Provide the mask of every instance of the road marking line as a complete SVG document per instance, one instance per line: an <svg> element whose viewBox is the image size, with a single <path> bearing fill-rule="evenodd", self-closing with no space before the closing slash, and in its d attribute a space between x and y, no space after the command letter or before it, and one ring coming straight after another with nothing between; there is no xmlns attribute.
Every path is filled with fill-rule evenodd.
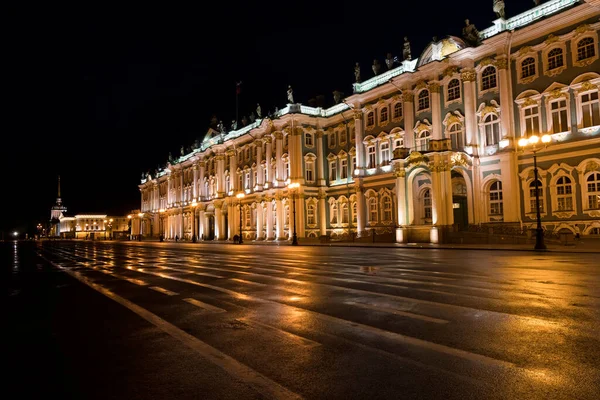
<svg viewBox="0 0 600 400"><path fill-rule="evenodd" d="M148 283L142 280L120 276L113 274L113 275L130 282L140 286L144 286L148 285Z"/></svg>
<svg viewBox="0 0 600 400"><path fill-rule="evenodd" d="M237 278L230 278L231 281L234 281L247 284L262 286L267 286L267 284L256 282L251 281Z"/></svg>
<svg viewBox="0 0 600 400"><path fill-rule="evenodd" d="M358 307L391 313L392 314L405 316L407 317L440 324L444 324L449 323L449 321L432 317L412 313L395 309L377 306L372 304L361 303L349 301L344 304L354 305Z"/></svg>
<svg viewBox="0 0 600 400"><path fill-rule="evenodd" d="M156 291L167 295L172 296L178 295L178 293L174 292L164 288L156 286L149 287L149 288Z"/></svg>
<svg viewBox="0 0 600 400"><path fill-rule="evenodd" d="M89 280L81 274L62 267L61 265L48 261L55 266L81 282L87 285L115 301L143 318L196 352L208 361L220 367L230 375L248 384L255 390L269 398L285 400L299 400L303 397L288 389L224 353L173 325L156 315L132 302Z"/></svg>
<svg viewBox="0 0 600 400"><path fill-rule="evenodd" d="M258 325L267 329L275 331L280 334L295 341L299 342L306 347L309 348L317 347L323 345L320 343L312 340L293 333L287 331L272 325L257 321L256 319L246 318L238 318L237 320L245 323Z"/></svg>
<svg viewBox="0 0 600 400"><path fill-rule="evenodd" d="M208 304L192 298L187 298L183 300L189 303L206 311L210 311L214 313L220 313L227 312L227 310Z"/></svg>

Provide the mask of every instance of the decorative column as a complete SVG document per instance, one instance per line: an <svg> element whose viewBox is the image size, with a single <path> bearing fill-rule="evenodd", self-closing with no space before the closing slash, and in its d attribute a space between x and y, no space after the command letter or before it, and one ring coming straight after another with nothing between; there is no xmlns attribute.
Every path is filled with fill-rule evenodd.
<svg viewBox="0 0 600 400"><path fill-rule="evenodd" d="M402 165L394 165L394 174L396 178L395 185L397 204L397 219L396 238L396 242L401 243L406 243L408 239L407 230L406 225L407 225L406 202L406 193L405 170Z"/></svg>
<svg viewBox="0 0 600 400"><path fill-rule="evenodd" d="M443 180L442 179L443 187L444 198L445 208L445 225L450 226L454 224L453 194L451 175L451 165L446 163L445 163L442 174Z"/></svg>
<svg viewBox="0 0 600 400"><path fill-rule="evenodd" d="M197 163L194 163L192 169L193 167L193 191L192 195L194 201L198 201L198 167Z"/></svg>
<svg viewBox="0 0 600 400"><path fill-rule="evenodd" d="M198 236L198 240L202 240L204 236L205 230L204 228L205 224L205 206L201 203L198 207L198 223L197 228Z"/></svg>
<svg viewBox="0 0 600 400"><path fill-rule="evenodd" d="M365 228L366 224L365 205L365 198L363 189L361 186L361 182L355 182L355 189L357 201L357 236L360 237L366 235Z"/></svg>
<svg viewBox="0 0 600 400"><path fill-rule="evenodd" d="M465 118L465 127L466 145L472 147L474 154L478 148L479 144L477 132L477 120L476 113L477 109L476 104L476 99L475 84L476 74L475 70L468 68L470 69L463 69L461 73L461 79L464 85L464 96Z"/></svg>
<svg viewBox="0 0 600 400"><path fill-rule="evenodd" d="M404 139L404 147L409 149L412 152L415 148L414 132L413 129L415 124L414 119L414 106L413 102L414 96L413 92L408 89L405 89L402 94L403 103L404 123L404 128L405 132Z"/></svg>
<svg viewBox="0 0 600 400"><path fill-rule="evenodd" d="M440 91L440 85L436 82L431 82L427 85L431 95L432 115L432 140L438 140L443 139L442 122L441 110Z"/></svg>
<svg viewBox="0 0 600 400"><path fill-rule="evenodd" d="M275 187L282 187L286 185L283 179L284 173L284 165L282 157L283 155L283 136L282 132L278 131L273 134L275 138L276 142L275 144L276 148L276 156Z"/></svg>
<svg viewBox="0 0 600 400"><path fill-rule="evenodd" d="M500 114L501 128L501 138L514 137L514 133L511 128L511 113L513 109L513 103L511 99L511 92L510 87L511 83L508 78L508 61L505 55L501 55L495 62L498 71L499 83L501 115Z"/></svg>
<svg viewBox="0 0 600 400"><path fill-rule="evenodd" d="M234 216L237 214L236 210L238 206L232 202L228 202L227 204L227 208L229 217L227 221L228 223L228 238L232 241L235 234L239 232L239 227L237 227L237 222L240 218Z"/></svg>
<svg viewBox="0 0 600 400"><path fill-rule="evenodd" d="M266 189L273 185L273 172L271 167L272 151L272 139L270 136L266 136L262 139L266 144L265 166L267 170L266 176L267 180L264 184L263 188Z"/></svg>
<svg viewBox="0 0 600 400"><path fill-rule="evenodd" d="M230 190L235 194L240 190L238 187L238 181L236 173L237 171L237 162L236 151L232 149L226 150L226 154L229 158L229 164L230 186Z"/></svg>
<svg viewBox="0 0 600 400"><path fill-rule="evenodd" d="M284 211L282 201L282 196L279 192L275 195L276 217L276 240L284 240Z"/></svg>
<svg viewBox="0 0 600 400"><path fill-rule="evenodd" d="M256 153L256 158L257 178L257 182L254 183L257 187L257 190L263 190L264 184L264 173L262 165L262 140L258 139L254 141L254 145L255 145L257 150Z"/></svg>
<svg viewBox="0 0 600 400"><path fill-rule="evenodd" d="M216 168L217 182L217 197L222 198L226 196L225 189L225 154L220 154L216 155L215 159L217 163L216 165L217 169Z"/></svg>
<svg viewBox="0 0 600 400"><path fill-rule="evenodd" d="M327 236L327 217L326 200L327 196L325 192L321 192L318 196L318 210L319 220L320 236Z"/></svg>
<svg viewBox="0 0 600 400"><path fill-rule="evenodd" d="M297 231L297 237L301 238L305 238L305 225L306 227L305 218L305 214L306 206L305 197L304 193L299 191L296 195L296 199L297 203L296 205Z"/></svg>
<svg viewBox="0 0 600 400"><path fill-rule="evenodd" d="M263 235L264 215L264 208L261 199L257 199L256 204L256 240L262 240L264 239Z"/></svg>
<svg viewBox="0 0 600 400"><path fill-rule="evenodd" d="M171 175L168 175L167 178L167 207L170 207L171 203L171 186L172 184Z"/></svg>
<svg viewBox="0 0 600 400"><path fill-rule="evenodd" d="M444 225L444 209L442 200L443 198L441 177L440 176L440 167L438 158L436 156L429 166L431 175L431 190L432 212L432 227L430 233L430 242L434 244L439 243L439 225Z"/></svg>
<svg viewBox="0 0 600 400"><path fill-rule="evenodd" d="M274 239L273 234L273 223L274 225L273 216L273 208L272 199L266 196L265 201L266 224L266 240L272 240Z"/></svg>
<svg viewBox="0 0 600 400"><path fill-rule="evenodd" d="M215 211L215 239L218 240L222 240L224 237L224 235L223 212L222 211L223 201L214 201Z"/></svg>
<svg viewBox="0 0 600 400"><path fill-rule="evenodd" d="M323 138L324 132L319 129L316 133L317 157L316 163L317 171L316 170L317 178L317 186L326 186L324 171L324 167L326 160L323 149Z"/></svg>
<svg viewBox="0 0 600 400"><path fill-rule="evenodd" d="M364 130L363 123L363 114L362 110L354 110L355 130L356 166L357 172L357 176L364 176L365 172L365 151L363 141ZM325 162L325 158L320 159L321 163Z"/></svg>

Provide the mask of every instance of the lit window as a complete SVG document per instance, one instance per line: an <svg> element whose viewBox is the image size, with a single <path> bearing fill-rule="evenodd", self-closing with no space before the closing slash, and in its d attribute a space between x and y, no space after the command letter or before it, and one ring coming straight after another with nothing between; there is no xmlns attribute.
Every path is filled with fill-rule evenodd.
<svg viewBox="0 0 600 400"><path fill-rule="evenodd" d="M389 162L390 158L390 146L388 141L386 140L385 142L381 143L380 147L381 157L381 162L382 164L386 164Z"/></svg>
<svg viewBox="0 0 600 400"><path fill-rule="evenodd" d="M594 39L590 37L586 37L577 43L577 62L585 59L590 58L595 56L595 48Z"/></svg>
<svg viewBox="0 0 600 400"><path fill-rule="evenodd" d="M367 114L367 126L371 126L374 125L374 114L375 113L371 112Z"/></svg>
<svg viewBox="0 0 600 400"><path fill-rule="evenodd" d="M600 209L600 173L592 173L587 179L587 193L588 201L587 203L588 209Z"/></svg>
<svg viewBox="0 0 600 400"><path fill-rule="evenodd" d="M561 99L554 101L550 102L550 106L552 123L552 132L555 133L565 132L569 130L568 123L568 112L567 103L566 99Z"/></svg>
<svg viewBox="0 0 600 400"><path fill-rule="evenodd" d="M429 109L430 105L430 101L429 90L425 89L419 93L418 98L418 111L421 111Z"/></svg>
<svg viewBox="0 0 600 400"><path fill-rule="evenodd" d="M464 147L464 133L462 124L458 123L453 123L450 127L448 131L449 137L450 135L452 149L457 150L462 150Z"/></svg>
<svg viewBox="0 0 600 400"><path fill-rule="evenodd" d="M572 187L570 178L563 176L558 179L556 183L557 203L557 207L558 211L569 211L573 210L573 204Z"/></svg>
<svg viewBox="0 0 600 400"><path fill-rule="evenodd" d="M499 181L495 181L490 185L489 200L489 205L490 215L497 216L503 216L503 202L502 183Z"/></svg>
<svg viewBox="0 0 600 400"><path fill-rule="evenodd" d="M331 224L337 224L338 218L338 206L336 202L332 202L330 205L330 220Z"/></svg>
<svg viewBox="0 0 600 400"><path fill-rule="evenodd" d="M316 224L315 211L316 211L315 206L314 204L309 204L307 207L307 224L310 225L314 225Z"/></svg>
<svg viewBox="0 0 600 400"><path fill-rule="evenodd" d="M522 61L521 66L521 77L522 79L536 75L535 74L535 60L533 57L529 57Z"/></svg>
<svg viewBox="0 0 600 400"><path fill-rule="evenodd" d="M583 128L595 126L600 125L600 107L599 102L598 91L593 91L595 92L590 92L580 95L581 101L581 105Z"/></svg>
<svg viewBox="0 0 600 400"><path fill-rule="evenodd" d="M337 160L332 160L334 161L330 161L329 167L329 175L330 181L334 181L337 180Z"/></svg>
<svg viewBox="0 0 600 400"><path fill-rule="evenodd" d="M347 157L345 157L340 160L341 167L340 168L340 179L347 179L348 175L348 161Z"/></svg>
<svg viewBox="0 0 600 400"><path fill-rule="evenodd" d="M349 220L349 210L348 203L343 203L341 207L342 209L342 223L344 224L348 224Z"/></svg>
<svg viewBox="0 0 600 400"><path fill-rule="evenodd" d="M483 132L485 136L486 144L487 146L497 144L499 143L500 131L500 121L498 116L490 113L490 114L486 115L484 119L483 126Z"/></svg>
<svg viewBox="0 0 600 400"><path fill-rule="evenodd" d="M394 111L393 117L394 119L399 118L401 118L403 115L403 111L402 104L403 103L399 102L394 105Z"/></svg>
<svg viewBox="0 0 600 400"><path fill-rule="evenodd" d="M423 194L423 217L426 219L431 219L432 217L432 202L431 193L429 189L426 189Z"/></svg>
<svg viewBox="0 0 600 400"><path fill-rule="evenodd" d="M383 216L383 220L386 221L391 221L392 219L392 201L390 197L389 196L385 196L382 200Z"/></svg>
<svg viewBox="0 0 600 400"><path fill-rule="evenodd" d="M417 151L428 151L431 134L429 130L424 130L419 133L417 138L416 141L416 147Z"/></svg>
<svg viewBox="0 0 600 400"><path fill-rule="evenodd" d="M552 70L563 66L564 65L563 56L563 50L560 48L555 48L548 53L548 70Z"/></svg>
<svg viewBox="0 0 600 400"><path fill-rule="evenodd" d="M357 202L353 202L352 205L352 223L355 225L357 222Z"/></svg>
<svg viewBox="0 0 600 400"><path fill-rule="evenodd" d="M307 182L314 182L314 162L311 160L305 162L305 178Z"/></svg>
<svg viewBox="0 0 600 400"><path fill-rule="evenodd" d="M538 180L536 181L532 181L529 186L530 204L530 212L535 214L536 210L536 191L535 186L537 181L537 187L538 187L537 191L539 199L539 208L540 212L544 212L544 200L542 182Z"/></svg>
<svg viewBox="0 0 600 400"><path fill-rule="evenodd" d="M373 224L378 222L377 221L378 211L377 202L376 198L372 197L368 199L369 214L369 218L368 222Z"/></svg>
<svg viewBox="0 0 600 400"><path fill-rule="evenodd" d="M388 120L388 110L387 106L384 106L381 111L380 118L380 123L386 123Z"/></svg>
<svg viewBox="0 0 600 400"><path fill-rule="evenodd" d="M496 88L497 85L496 70L493 66L489 66L483 70L481 79L482 83L482 90L488 90L494 88Z"/></svg>
<svg viewBox="0 0 600 400"><path fill-rule="evenodd" d="M537 106L529 107L523 110L524 116L525 128L525 132L526 136L530 136L534 134L539 134L540 130L539 109L538 105Z"/></svg>
<svg viewBox="0 0 600 400"><path fill-rule="evenodd" d="M373 145L367 147L367 159L368 161L367 168L375 168L376 166L375 146Z"/></svg>
<svg viewBox="0 0 600 400"><path fill-rule="evenodd" d="M457 79L452 79L449 83L447 87L447 97L448 101L450 101L455 100L460 98L460 81Z"/></svg>
<svg viewBox="0 0 600 400"><path fill-rule="evenodd" d="M313 145L313 134L308 132L306 133L305 134L305 146L308 147L312 147Z"/></svg>

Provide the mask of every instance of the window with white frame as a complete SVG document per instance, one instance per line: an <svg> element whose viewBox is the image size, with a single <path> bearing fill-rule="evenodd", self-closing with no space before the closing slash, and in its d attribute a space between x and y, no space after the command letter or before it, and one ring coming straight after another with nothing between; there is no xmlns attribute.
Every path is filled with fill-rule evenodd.
<svg viewBox="0 0 600 400"><path fill-rule="evenodd" d="M524 79L530 77L535 76L536 72L535 67L536 67L535 58L531 57L526 57L521 63L521 79Z"/></svg>
<svg viewBox="0 0 600 400"><path fill-rule="evenodd" d="M250 158L250 148L248 147L246 147L244 151L244 156L246 160L249 160Z"/></svg>
<svg viewBox="0 0 600 400"><path fill-rule="evenodd" d="M391 197L387 195L383 197L382 202L382 217L383 221L392 221L392 201Z"/></svg>
<svg viewBox="0 0 600 400"><path fill-rule="evenodd" d="M251 188L250 173L248 170L244 175L245 179L244 186L245 189L249 189Z"/></svg>
<svg viewBox="0 0 600 400"><path fill-rule="evenodd" d="M340 179L342 179L343 180L348 178L348 158L345 156L340 159Z"/></svg>
<svg viewBox="0 0 600 400"><path fill-rule="evenodd" d="M357 222L357 202L355 201L353 202L352 203L352 222L355 226Z"/></svg>
<svg viewBox="0 0 600 400"><path fill-rule="evenodd" d="M336 146L336 135L335 131L330 131L328 137L328 147L332 148Z"/></svg>
<svg viewBox="0 0 600 400"><path fill-rule="evenodd" d="M394 149L401 147L404 147L404 138L402 137L398 137L400 138L395 138L393 142L394 144Z"/></svg>
<svg viewBox="0 0 600 400"><path fill-rule="evenodd" d="M337 224L338 222L338 205L336 201L330 203L330 223L333 224Z"/></svg>
<svg viewBox="0 0 600 400"><path fill-rule="evenodd" d="M368 216L368 223L373 224L377 223L378 219L378 214L377 199L374 197L370 197L368 200L368 207L369 211Z"/></svg>
<svg viewBox="0 0 600 400"><path fill-rule="evenodd" d="M429 91L428 89L424 89L419 92L418 97L418 101L417 105L418 105L417 111L421 111L428 110L430 106L430 96Z"/></svg>
<svg viewBox="0 0 600 400"><path fill-rule="evenodd" d="M284 134L283 137L283 148L287 149L288 147L289 140L289 136L288 134Z"/></svg>
<svg viewBox="0 0 600 400"><path fill-rule="evenodd" d="M285 158L283 161L283 179L284 181L288 179L290 175L290 167L289 158Z"/></svg>
<svg viewBox="0 0 600 400"><path fill-rule="evenodd" d="M316 225L316 208L314 204L308 204L307 207L307 223L309 226L312 225Z"/></svg>
<svg viewBox="0 0 600 400"><path fill-rule="evenodd" d="M305 161L305 180L308 182L315 182L314 166L315 165L314 160L310 159Z"/></svg>
<svg viewBox="0 0 600 400"><path fill-rule="evenodd" d="M243 190L244 186L244 174L242 173L241 172L238 176L238 190Z"/></svg>
<svg viewBox="0 0 600 400"><path fill-rule="evenodd" d="M308 147L313 147L314 143L314 140L313 133L309 132L306 132L305 135L305 146Z"/></svg>
<svg viewBox="0 0 600 400"><path fill-rule="evenodd" d="M448 132L451 142L452 149L457 150L462 150L464 147L464 142L465 142L463 125L460 123L454 123L449 127Z"/></svg>
<svg viewBox="0 0 600 400"><path fill-rule="evenodd" d="M600 173L596 172L589 175L586 180L586 189L587 199L586 203L587 209L592 210L600 209Z"/></svg>
<svg viewBox="0 0 600 400"><path fill-rule="evenodd" d="M550 50L547 55L547 60L548 70L553 70L564 66L564 60L563 49L561 48L555 48L551 50Z"/></svg>
<svg viewBox="0 0 600 400"><path fill-rule="evenodd" d="M330 181L334 181L337 180L337 160L333 159L335 160L330 160L329 165L329 177Z"/></svg>
<svg viewBox="0 0 600 400"><path fill-rule="evenodd" d="M351 157L351 166L350 173L353 175L356 168L356 157L357 156L353 155Z"/></svg>
<svg viewBox="0 0 600 400"><path fill-rule="evenodd" d="M377 166L376 165L375 145L371 145L367 147L367 168L374 168Z"/></svg>
<svg viewBox="0 0 600 400"><path fill-rule="evenodd" d="M290 206L288 202L284 207L284 225L285 227L289 227L290 217Z"/></svg>
<svg viewBox="0 0 600 400"><path fill-rule="evenodd" d="M225 178L225 189L226 193L229 193L231 190L231 186L230 177L228 174Z"/></svg>
<svg viewBox="0 0 600 400"><path fill-rule="evenodd" d="M431 219L432 217L432 200L431 193L430 189L425 189L423 193L423 218L427 220Z"/></svg>
<svg viewBox="0 0 600 400"><path fill-rule="evenodd" d="M422 131L418 133L418 135L416 139L416 147L417 151L428 151L431 134L429 130L422 130Z"/></svg>
<svg viewBox="0 0 600 400"><path fill-rule="evenodd" d="M482 71L481 78L481 90L484 91L492 89L497 87L497 83L496 68L492 66L488 66Z"/></svg>
<svg viewBox="0 0 600 400"><path fill-rule="evenodd" d="M394 119L398 119L402 117L403 115L403 110L402 103L400 102L398 102L394 104L393 109L393 117Z"/></svg>
<svg viewBox="0 0 600 400"><path fill-rule="evenodd" d="M536 205L537 204L536 197L536 180L530 182L529 187L530 211L530 213L534 213L538 211ZM542 183L540 180L537 180L537 190L539 201L539 209L542 214L544 211L544 193Z"/></svg>
<svg viewBox="0 0 600 400"><path fill-rule="evenodd" d="M247 207L244 207L244 226L247 228L249 228L251 223L251 209L249 206L245 206Z"/></svg>
<svg viewBox="0 0 600 400"><path fill-rule="evenodd" d="M556 180L556 191L557 211L573 211L573 202L572 183L570 178L566 176L562 176Z"/></svg>
<svg viewBox="0 0 600 400"><path fill-rule="evenodd" d="M263 166L263 174L264 174L263 178L263 182L266 184L268 184L268 167L266 163Z"/></svg>
<svg viewBox="0 0 600 400"><path fill-rule="evenodd" d="M253 184L256 186L258 183L258 170L256 167L253 171Z"/></svg>
<svg viewBox="0 0 600 400"><path fill-rule="evenodd" d="M586 37L577 42L577 61L579 61L594 57L596 48L595 42L592 37Z"/></svg>
<svg viewBox="0 0 600 400"><path fill-rule="evenodd" d="M373 126L375 122L374 119L374 112L369 112L367 115L367 126Z"/></svg>
<svg viewBox="0 0 600 400"><path fill-rule="evenodd" d="M500 139L500 121L499 117L495 114L489 112L484 118L482 126L485 139L487 146L498 144Z"/></svg>
<svg viewBox="0 0 600 400"><path fill-rule="evenodd" d="M455 100L460 99L461 95L460 88L460 81L457 79L451 79L447 86L447 101L451 101Z"/></svg>
<svg viewBox="0 0 600 400"><path fill-rule="evenodd" d="M503 200L502 183L499 181L495 181L490 185L489 198L489 212L491 216L503 216Z"/></svg>
<svg viewBox="0 0 600 400"><path fill-rule="evenodd" d="M389 163L391 157L390 156L390 145L388 140L384 140L380 145L381 163L381 164L385 165Z"/></svg>
<svg viewBox="0 0 600 400"><path fill-rule="evenodd" d="M342 214L342 224L348 224L349 222L349 206L347 202L343 202L341 206Z"/></svg>
<svg viewBox="0 0 600 400"><path fill-rule="evenodd" d="M599 94L598 90L583 93L579 95L581 108L582 118L582 128L585 128L600 125L600 111Z"/></svg>
<svg viewBox="0 0 600 400"><path fill-rule="evenodd" d="M383 124L388 122L388 116L389 118L388 112L388 108L387 106L383 106L380 113L380 124Z"/></svg>
<svg viewBox="0 0 600 400"><path fill-rule="evenodd" d="M558 99L549 101L549 105L551 117L551 127L550 129L552 133L568 132L569 128L568 121L568 116L569 110L567 106L567 100L564 98L560 98Z"/></svg>
<svg viewBox="0 0 600 400"><path fill-rule="evenodd" d="M525 135L530 136L534 134L540 134L540 123L539 108L538 104L533 106L527 107L522 110L525 129Z"/></svg>

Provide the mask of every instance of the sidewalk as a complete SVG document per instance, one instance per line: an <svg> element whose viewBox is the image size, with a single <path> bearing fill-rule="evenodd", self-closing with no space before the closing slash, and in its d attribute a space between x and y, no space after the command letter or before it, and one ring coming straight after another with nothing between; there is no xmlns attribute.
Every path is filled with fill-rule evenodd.
<svg viewBox="0 0 600 400"><path fill-rule="evenodd" d="M557 252L580 253L600 253L600 239L592 238L587 238L579 239L572 244L564 245L554 242L545 242L547 250L534 250L534 244L446 244L412 243L403 244L397 243L382 243L378 242L374 243L358 242L333 241L322 243L316 239L306 239L298 238L299 246L318 246L341 247L366 247L397 248L426 249L444 249L467 250L490 250L513 251ZM264 241L244 240L242 245L285 246L292 246L291 240L281 241ZM225 244L236 245L232 241L222 240L213 240L211 241L199 241L195 243L188 241L166 241L162 243L169 244L193 245L198 244ZM138 243L149 242L159 242L159 239L145 239Z"/></svg>

